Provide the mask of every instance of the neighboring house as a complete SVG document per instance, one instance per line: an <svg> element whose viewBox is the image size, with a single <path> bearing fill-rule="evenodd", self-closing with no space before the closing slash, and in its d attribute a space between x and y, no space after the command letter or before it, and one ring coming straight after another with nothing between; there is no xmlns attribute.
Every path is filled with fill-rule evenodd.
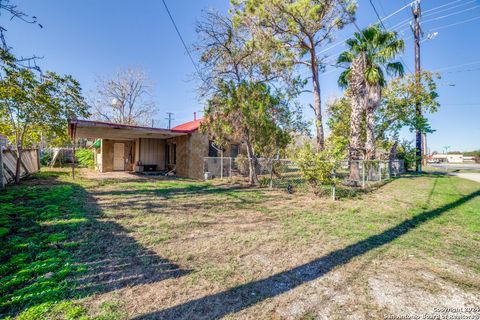
<svg viewBox="0 0 480 320"><path fill-rule="evenodd" d="M435 154L431 157L431 159L437 162L444 163L444 162L451 163L463 163L464 161L464 156L461 154Z"/></svg>
<svg viewBox="0 0 480 320"><path fill-rule="evenodd" d="M101 172L118 171L153 171L174 170L177 176L202 180L204 172L204 157L215 157L222 156L205 134L201 133L199 129L202 120L194 118L194 120L169 129L146 127L85 120L69 120L68 128L70 137L74 139L82 138L98 140L92 146L95 150L95 159L96 169ZM238 144L232 143L225 148L223 156L230 157L237 157L240 148Z"/></svg>
<svg viewBox="0 0 480 320"><path fill-rule="evenodd" d="M463 162L466 163L476 163L476 159L477 161L476 157L472 156L463 156Z"/></svg>

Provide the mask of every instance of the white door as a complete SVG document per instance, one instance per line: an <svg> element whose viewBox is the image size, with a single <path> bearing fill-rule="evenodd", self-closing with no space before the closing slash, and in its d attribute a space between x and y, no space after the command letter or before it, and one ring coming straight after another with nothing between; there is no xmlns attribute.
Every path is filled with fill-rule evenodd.
<svg viewBox="0 0 480 320"><path fill-rule="evenodd" d="M114 149L113 170L120 171L124 171L124 165L125 161L124 156L125 151L124 150L125 148L124 143L114 143Z"/></svg>

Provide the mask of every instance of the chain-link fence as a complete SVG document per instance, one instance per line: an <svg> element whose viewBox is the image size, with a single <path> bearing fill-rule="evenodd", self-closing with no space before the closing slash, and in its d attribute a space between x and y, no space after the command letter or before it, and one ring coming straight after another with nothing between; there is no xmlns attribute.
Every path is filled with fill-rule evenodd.
<svg viewBox="0 0 480 320"><path fill-rule="evenodd" d="M364 187L377 182L398 176L405 172L403 160L359 160L357 161L341 161L333 164L331 175L334 181L349 182ZM294 161L286 159L277 159L257 158L255 161L255 170L260 184L273 187L277 187L300 186L307 184L301 173L299 165ZM213 157L204 157L204 176L206 180L210 179L240 177L248 177L249 171L249 162L247 158ZM356 169L356 173L352 174L352 167Z"/></svg>

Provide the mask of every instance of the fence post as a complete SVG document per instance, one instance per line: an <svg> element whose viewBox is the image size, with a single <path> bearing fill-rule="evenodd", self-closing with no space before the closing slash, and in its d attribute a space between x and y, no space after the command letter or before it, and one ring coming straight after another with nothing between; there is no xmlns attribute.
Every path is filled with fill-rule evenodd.
<svg viewBox="0 0 480 320"><path fill-rule="evenodd" d="M233 159L234 158L230 157L229 168L229 176L231 179L232 175L232 163Z"/></svg>
<svg viewBox="0 0 480 320"><path fill-rule="evenodd" d="M270 177L269 188L272 189L273 187L273 159L270 159L270 164L269 173Z"/></svg>
<svg viewBox="0 0 480 320"><path fill-rule="evenodd" d="M336 167L334 162L332 177L333 178L332 195L332 200L335 201L336 199Z"/></svg>
<svg viewBox="0 0 480 320"><path fill-rule="evenodd" d="M0 189L4 189L5 188L4 177L3 160L3 143L0 139Z"/></svg>
<svg viewBox="0 0 480 320"><path fill-rule="evenodd" d="M362 188L365 188L365 163L366 162L362 161ZM357 160L357 161L361 162L358 160Z"/></svg>
<svg viewBox="0 0 480 320"><path fill-rule="evenodd" d="M221 179L223 179L223 152L222 150L221 157L221 166L220 171Z"/></svg>
<svg viewBox="0 0 480 320"><path fill-rule="evenodd" d="M381 168L382 163L380 161L379 163L379 180L381 183L382 179L382 166Z"/></svg>

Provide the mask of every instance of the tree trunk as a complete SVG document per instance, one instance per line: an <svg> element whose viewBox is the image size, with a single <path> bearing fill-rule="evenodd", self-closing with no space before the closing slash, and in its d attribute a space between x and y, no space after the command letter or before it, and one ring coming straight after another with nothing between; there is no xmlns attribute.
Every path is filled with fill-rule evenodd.
<svg viewBox="0 0 480 320"><path fill-rule="evenodd" d="M324 133L322 117L321 108L321 97L319 77L318 64L314 48L313 50L310 50L311 58L312 84L313 82L313 93L314 101L313 106L315 114L316 136L317 140L317 144L320 151L324 149Z"/></svg>
<svg viewBox="0 0 480 320"><path fill-rule="evenodd" d="M253 148L250 142L248 141L246 142L247 148L247 153L249 165L249 184L253 185L254 184L258 181L255 168L256 166L256 159L254 153Z"/></svg>
<svg viewBox="0 0 480 320"><path fill-rule="evenodd" d="M17 147L17 156L16 163L15 178L15 182L17 185L20 181L21 175L21 170L22 160L23 148L21 147Z"/></svg>
<svg viewBox="0 0 480 320"><path fill-rule="evenodd" d="M376 159L375 136L375 113L379 105L381 97L381 88L379 85L371 86L367 85L367 92L366 115L366 142L365 146L366 152L366 159L371 160Z"/></svg>
<svg viewBox="0 0 480 320"><path fill-rule="evenodd" d="M397 157L397 153L398 141L395 141L390 150L389 155L389 175L390 177L393 170L393 162Z"/></svg>
<svg viewBox="0 0 480 320"><path fill-rule="evenodd" d="M350 167L350 173L349 180L356 185L360 180L360 172L359 163L361 152L361 130L362 116L365 109L365 98L366 92L363 71L365 67L365 61L363 56L359 56L352 62L349 82L352 98L352 109L350 121L350 149L349 153Z"/></svg>

